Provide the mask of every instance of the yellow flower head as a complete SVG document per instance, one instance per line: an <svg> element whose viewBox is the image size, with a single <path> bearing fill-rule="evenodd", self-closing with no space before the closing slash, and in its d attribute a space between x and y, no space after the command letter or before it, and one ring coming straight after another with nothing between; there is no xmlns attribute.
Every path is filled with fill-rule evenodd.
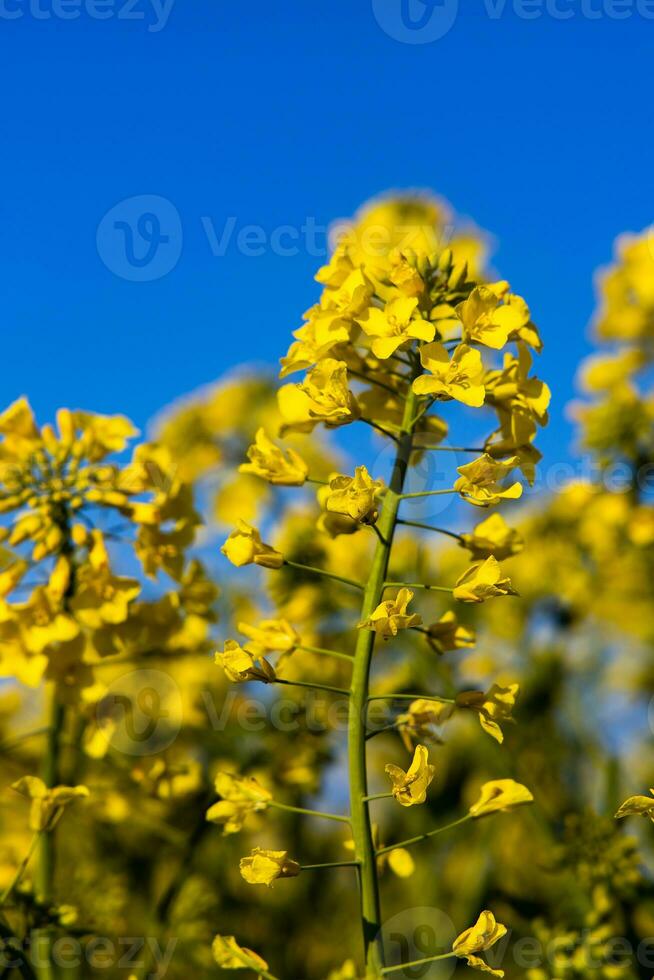
<svg viewBox="0 0 654 980"><path fill-rule="evenodd" d="M484 561L472 564L458 579L453 590L453 597L459 601L470 603L480 603L490 598L518 594L513 588L509 578L502 578L501 568L495 557L491 556Z"/></svg>
<svg viewBox="0 0 654 980"><path fill-rule="evenodd" d="M500 561L520 553L524 547L524 540L519 532L509 527L500 514L495 513L476 525L472 533L461 534L462 546L469 550L474 560L483 560L491 556Z"/></svg>
<svg viewBox="0 0 654 980"><path fill-rule="evenodd" d="M293 486L300 486L305 483L308 472L307 463L291 448L283 450L274 443L266 434L264 428L259 428L255 437L255 443L248 449L247 455L250 462L239 465L239 472L259 476L274 485Z"/></svg>
<svg viewBox="0 0 654 980"><path fill-rule="evenodd" d="M641 815L650 818L654 823L654 789L650 789L651 797L639 796L639 795L628 798L620 807L615 815L618 819L632 815Z"/></svg>
<svg viewBox="0 0 654 980"><path fill-rule="evenodd" d="M298 863L288 858L288 852L284 850L278 851L255 847L250 855L241 859L240 864L240 872L245 881L251 884L263 884L271 888L274 881L280 878L293 877L299 875L301 869Z"/></svg>
<svg viewBox="0 0 654 980"><path fill-rule="evenodd" d="M470 927L457 937L452 946L453 951L457 957L466 959L469 966L482 972L487 972L494 976L502 978L504 975L504 971L492 969L480 958L476 954L489 949L507 934L507 930L505 926L496 922L494 915L489 911L483 911L474 926Z"/></svg>
<svg viewBox="0 0 654 980"><path fill-rule="evenodd" d="M357 466L353 477L339 475L331 479L329 485L329 491L326 495L325 504L327 511L347 517L358 523L373 524L377 521L378 511L377 501L379 494L383 487L382 481L372 479L365 466Z"/></svg>
<svg viewBox="0 0 654 980"><path fill-rule="evenodd" d="M475 287L468 298L457 306L456 312L462 324L464 341L479 343L491 348L498 350L505 346L509 339L517 334L530 323L530 311L523 299L517 296L511 296L510 301L502 303L501 296L508 291L508 283L497 283L489 287L483 285Z"/></svg>
<svg viewBox="0 0 654 980"><path fill-rule="evenodd" d="M503 369L499 371L489 371L484 379L487 395L487 403L495 406L500 416L514 412L528 416L536 420L539 425L545 425L548 420L547 411L551 398L550 388L537 378L528 376L532 363L532 357L524 344L519 344L518 359L511 354L505 354Z"/></svg>
<svg viewBox="0 0 654 980"><path fill-rule="evenodd" d="M268 964L264 959L248 948L239 946L234 936L223 936L217 935L214 939L212 945L212 952L215 962L223 969L238 969L247 968L257 973L268 970Z"/></svg>
<svg viewBox="0 0 654 980"><path fill-rule="evenodd" d="M498 812L507 812L518 806L533 802L533 796L527 787L518 783L511 779L502 779L486 782L482 787L478 801L469 808L469 813L476 818Z"/></svg>
<svg viewBox="0 0 654 980"><path fill-rule="evenodd" d="M485 392L483 381L483 366L480 353L464 344L459 345L454 351L451 358L441 342L433 342L422 347L420 353L422 365L431 373L417 377L413 383L413 391L419 395L432 395L441 400L455 399L471 407L479 407L484 404Z"/></svg>
<svg viewBox="0 0 654 980"><path fill-rule="evenodd" d="M12 788L31 801L29 825L34 832L49 831L56 825L66 808L76 801L89 796L89 791L87 787L82 785L74 786L59 786L49 789L40 778L32 776L25 776L12 784Z"/></svg>
<svg viewBox="0 0 654 980"><path fill-rule="evenodd" d="M406 772L396 765L388 764L384 768L392 783L392 795L404 807L425 803L427 790L434 777L435 767L428 763L428 751L425 746L420 744L415 747L414 757L409 768Z"/></svg>
<svg viewBox="0 0 654 980"><path fill-rule="evenodd" d="M454 485L454 489L468 502L476 506L486 507L497 503L503 499L518 499L522 494L522 485L517 481L505 489L498 482L509 473L518 463L517 457L513 457L505 461L497 461L486 452L482 456L458 468L459 477Z"/></svg>
<svg viewBox="0 0 654 980"><path fill-rule="evenodd" d="M242 520L238 520L236 529L228 537L222 546L221 550L231 563L238 567L253 563L272 569L279 569L284 563L283 555L270 546L262 542L259 531Z"/></svg>
<svg viewBox="0 0 654 980"><path fill-rule="evenodd" d="M413 627L422 623L421 617L417 614L408 613L407 608L414 596L413 592L406 588L401 588L395 598L381 602L367 619L357 625L359 629L369 629L380 634L383 638L388 639L396 636L399 630Z"/></svg>
<svg viewBox="0 0 654 980"><path fill-rule="evenodd" d="M474 647L476 642L476 636L474 630L459 624L456 614L452 611L448 611L442 615L438 621L428 626L428 634L431 645L440 653L458 649L468 649Z"/></svg>
<svg viewBox="0 0 654 980"><path fill-rule="evenodd" d="M285 385L278 391L278 403L283 422L283 429L309 433L318 423L322 422L328 427L335 427L350 423L359 417L359 409L356 399L348 387L347 366L345 362L329 358L325 358L316 364L302 383Z"/></svg>
<svg viewBox="0 0 654 980"><path fill-rule="evenodd" d="M383 310L376 307L369 307L365 316L358 320L359 324L364 332L373 338L371 346L374 355L381 359L387 359L403 344L413 339L428 341L434 340L435 326L420 316L417 298L403 295L398 295L388 301Z"/></svg>
<svg viewBox="0 0 654 980"><path fill-rule="evenodd" d="M505 738L498 722L512 720L512 712L520 686L515 683L505 687L495 684L486 693L478 691L463 692L456 696L456 707L477 711L482 728L498 742L502 743Z"/></svg>
<svg viewBox="0 0 654 980"><path fill-rule="evenodd" d="M206 814L206 819L211 822L221 824L225 835L239 832L242 828L247 816L255 812L265 810L272 797L271 793L258 783L254 777L239 776L223 771L216 776L215 785L216 791L222 799L210 807Z"/></svg>
<svg viewBox="0 0 654 980"><path fill-rule="evenodd" d="M408 751L413 751L414 743L419 740L428 740L435 743L440 741L438 730L441 725L452 716L454 708L453 704L425 699L416 699L410 703L408 711L398 716L396 722L397 727L403 742Z"/></svg>
<svg viewBox="0 0 654 980"><path fill-rule="evenodd" d="M215 662L222 666L228 679L233 682L240 683L252 680L259 680L265 683L273 682L276 676L273 668L258 650L251 652L232 640L227 640L224 645L223 652L215 652Z"/></svg>
<svg viewBox="0 0 654 980"><path fill-rule="evenodd" d="M285 618L262 620L256 627L240 621L237 627L239 632L248 637L256 647L267 652L291 653L300 642L300 636L290 623Z"/></svg>

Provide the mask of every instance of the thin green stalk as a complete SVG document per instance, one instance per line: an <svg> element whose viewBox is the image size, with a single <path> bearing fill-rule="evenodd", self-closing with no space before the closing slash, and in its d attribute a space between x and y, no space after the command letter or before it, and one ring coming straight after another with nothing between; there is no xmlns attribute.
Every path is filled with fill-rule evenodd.
<svg viewBox="0 0 654 980"><path fill-rule="evenodd" d="M385 968L381 971L383 975L385 975L402 970L403 971L409 968L420 966L439 961L453 958L456 954L452 952L449 953L425 958L398 965Z"/></svg>
<svg viewBox="0 0 654 980"><path fill-rule="evenodd" d="M43 762L42 779L49 789L60 783L60 745L65 717L65 709L58 699L54 683L50 692L49 721L45 754ZM46 907L52 903L54 896L55 850L54 829L46 830L40 835L39 858L35 882L37 900ZM34 947L37 953L37 968L39 980L55 980L56 972L51 956L54 929L50 926L34 931Z"/></svg>
<svg viewBox="0 0 654 980"><path fill-rule="evenodd" d="M378 856L389 852L398 848L406 848L461 825L473 819L472 814L466 814L465 816L444 826L417 836L378 849L377 854Z"/></svg>
<svg viewBox="0 0 654 980"><path fill-rule="evenodd" d="M304 644L299 644L296 649L316 654L329 656L351 662L353 662L353 655L318 647L311 646Z"/></svg>
<svg viewBox="0 0 654 980"><path fill-rule="evenodd" d="M347 867L354 867L358 866L358 861L343 861L341 862L331 862L307 865L301 865L301 871L318 870L324 870Z"/></svg>
<svg viewBox="0 0 654 980"><path fill-rule="evenodd" d="M319 690L340 695L349 696L350 692L346 689L307 682L286 680L284 679L277 678L270 683L282 684L281 685L300 687L308 689Z"/></svg>
<svg viewBox="0 0 654 980"><path fill-rule="evenodd" d="M448 536L459 541L464 541L463 536L455 532L432 525L420 522L402 519L398 519L397 523L404 526L414 527L420 529L428 530Z"/></svg>
<svg viewBox="0 0 654 980"><path fill-rule="evenodd" d="M340 822L350 823L350 818L346 816L308 809L282 803L275 801L267 801L267 806L286 811Z"/></svg>
<svg viewBox="0 0 654 980"><path fill-rule="evenodd" d="M441 703L456 704L454 699L431 695L419 694L391 693L392 694L368 696L368 702L383 700L424 700L433 701Z"/></svg>
<svg viewBox="0 0 654 980"><path fill-rule="evenodd" d="M0 907L4 906L21 880L37 847L40 837L40 832L36 832L33 837L27 852L25 856L19 865L13 878L0 896Z"/></svg>
<svg viewBox="0 0 654 980"><path fill-rule="evenodd" d="M390 792L384 792L367 796L364 798L366 802L369 802L377 800L384 799L392 798L393 794Z"/></svg>
<svg viewBox="0 0 654 980"><path fill-rule="evenodd" d="M399 495L401 500L414 498L418 498L430 496L441 495L456 493L457 491L453 489L445 489L429 491L412 492Z"/></svg>
<svg viewBox="0 0 654 980"><path fill-rule="evenodd" d="M332 579L360 590L364 588L361 584L355 581L327 571L326 570L284 559L284 565Z"/></svg>
<svg viewBox="0 0 654 980"><path fill-rule="evenodd" d="M391 588L395 587L400 588L423 589L427 591L437 591L452 594L453 590L451 587L445 587L421 583L414 583L392 582L384 582L384 588Z"/></svg>
<svg viewBox="0 0 654 980"><path fill-rule="evenodd" d="M352 827L356 859L360 866L359 873L361 908L367 979L380 980L384 963L384 954L381 933L382 924L377 866L367 795L366 732L366 707L368 702L370 669L375 637L374 631L361 629L358 635L351 685L351 697L348 734L348 757ZM412 451L412 432L410 423L415 411L417 399L410 387L404 407L403 419L394 466L388 490L384 496L378 527L380 532L363 598L360 620L367 619L382 600L399 506Z"/></svg>

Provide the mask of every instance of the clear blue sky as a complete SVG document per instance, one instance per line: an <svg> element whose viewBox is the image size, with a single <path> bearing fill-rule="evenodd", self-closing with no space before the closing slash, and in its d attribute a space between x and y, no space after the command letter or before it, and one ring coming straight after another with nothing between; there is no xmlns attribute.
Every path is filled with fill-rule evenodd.
<svg viewBox="0 0 654 980"><path fill-rule="evenodd" d="M351 213L364 199L394 187L432 187L497 237L496 268L528 299L548 345L538 367L556 393L552 427L541 445L559 455L572 436L562 412L573 391L574 368L587 348L587 322L593 306L592 273L610 255L614 236L624 229L639 229L652 222L654 24L626 0L557 0L573 17L563 20L544 10L531 20L511 0L461 0L458 15L446 36L427 44L406 43L394 37L401 0L372 0L252 0L248 3L176 0L166 22L150 0L47 0L0 0L4 191L0 204L3 286L3 403L26 392L43 420L59 405L128 413L141 427L169 400L215 378L242 360L275 362L315 292L311 277L320 261L301 246L295 255L244 255L234 240L244 225L256 224L268 235L280 225L301 226L311 217L320 224ZM100 221L115 204L139 194L165 197L179 216L181 231L166 213L159 229L146 221L143 240L168 233L172 270L152 281L128 281L106 267L116 263L114 220L130 222L123 209ZM213 255L202 219L220 236L230 216L235 229L223 256ZM415 0L411 15L445 16Z"/></svg>

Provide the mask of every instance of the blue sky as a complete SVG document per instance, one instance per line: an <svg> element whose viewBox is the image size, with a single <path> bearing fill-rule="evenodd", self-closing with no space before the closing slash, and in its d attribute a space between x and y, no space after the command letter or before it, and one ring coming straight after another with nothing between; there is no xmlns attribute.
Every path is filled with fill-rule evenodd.
<svg viewBox="0 0 654 980"><path fill-rule="evenodd" d="M573 393L574 369L587 349L587 323L593 307L593 271L610 257L613 239L621 230L642 228L652 221L653 140L651 86L654 4L642 0L532 0L462 0L449 31L426 44L402 41L401 0L350 0L229 3L136 0L0 0L0 69L3 84L4 186L0 209L3 280L3 403L26 392L44 421L59 405L128 413L141 427L169 400L212 380L243 360L273 363L285 349L302 311L316 297L312 274L321 261L301 245L293 256L276 254L269 237L280 226L322 225L353 212L366 198L394 187L431 187L496 236L495 266L530 303L548 346L537 367L555 391L553 421L540 446L559 458L572 439L563 409ZM145 209L158 215L158 197L170 202L159 226L145 219L143 245L169 235L151 268L126 265L107 229ZM260 256L246 255L236 239L246 225L259 225L265 240ZM456 12L455 0L431 8L410 0L415 23ZM220 255L213 254L207 228L230 237ZM119 203L145 195L147 205Z"/></svg>

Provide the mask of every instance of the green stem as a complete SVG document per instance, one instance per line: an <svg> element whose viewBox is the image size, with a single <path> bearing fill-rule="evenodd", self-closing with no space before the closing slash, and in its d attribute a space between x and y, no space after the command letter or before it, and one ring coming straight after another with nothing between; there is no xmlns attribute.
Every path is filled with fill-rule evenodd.
<svg viewBox="0 0 654 980"><path fill-rule="evenodd" d="M274 801L267 801L267 806L286 811L316 817L327 819L340 822L349 823L350 821L349 817L330 813L303 808Z"/></svg>
<svg viewBox="0 0 654 980"><path fill-rule="evenodd" d="M61 737L64 725L65 709L58 699L54 683L50 696L50 715L42 774L43 781L49 789L60 783L60 761L59 754ZM57 830L50 829L43 832L40 836L39 858L35 882L37 900L46 907L52 904L54 896L55 847L54 835ZM56 972L51 957L53 934L52 926L34 931L34 946L38 953L38 980L55 980Z"/></svg>
<svg viewBox="0 0 654 980"><path fill-rule="evenodd" d="M389 792L380 793L367 796L364 798L366 802L369 802L377 800L384 799L392 798L393 794Z"/></svg>
<svg viewBox="0 0 654 980"><path fill-rule="evenodd" d="M316 654L329 656L351 662L353 661L352 655L323 648L300 644L296 649Z"/></svg>
<svg viewBox="0 0 654 980"><path fill-rule="evenodd" d="M331 862L307 865L301 865L301 871L316 870L324 870L336 868L351 867L356 867L359 863L356 861L345 861L341 862Z"/></svg>
<svg viewBox="0 0 654 980"><path fill-rule="evenodd" d="M427 530L451 537L459 541L464 541L463 537L458 533L425 523L402 519L398 519L397 523L401 525Z"/></svg>
<svg viewBox="0 0 654 980"><path fill-rule="evenodd" d="M356 859L360 866L359 874L361 909L367 980L380 980L384 963L384 954L381 933L382 924L377 867L367 795L366 730L365 721L369 690L369 679L375 636L374 631L360 630L358 634L352 678L348 734L348 757L352 827ZM382 600L399 506L412 451L412 431L410 423L416 410L417 398L410 388L405 403L401 431L397 440L398 446L389 488L384 497L378 524L380 532L363 598L360 621L367 620Z"/></svg>
<svg viewBox="0 0 654 980"><path fill-rule="evenodd" d="M360 590L364 588L361 584L352 580L313 566L309 566L304 564L284 559L284 565L332 579Z"/></svg>
<svg viewBox="0 0 654 980"><path fill-rule="evenodd" d="M434 701L440 703L456 704L455 700L443 697L430 695L420 694L390 693L392 694L368 696L368 702L383 700L421 700Z"/></svg>
<svg viewBox="0 0 654 980"><path fill-rule="evenodd" d="M393 582L384 582L384 588L399 588L422 589L429 591L437 591L452 594L453 588L420 583L413 583Z"/></svg>
<svg viewBox="0 0 654 980"><path fill-rule="evenodd" d="M307 682L297 681L293 681L276 678L272 683L280 684L282 685L299 687L308 689L319 690L340 695L349 696L350 692L346 689Z"/></svg>
<svg viewBox="0 0 654 980"><path fill-rule="evenodd" d="M400 500L438 495L442 495L456 493L457 491L453 489L446 489L429 491L413 492L400 495Z"/></svg>
<svg viewBox="0 0 654 980"><path fill-rule="evenodd" d="M383 975L385 975L412 967L424 965L442 960L453 958L456 954L452 952L449 953L425 958L398 965L385 968L381 971Z"/></svg>
<svg viewBox="0 0 654 980"><path fill-rule="evenodd" d="M461 825L473 819L472 814L466 814L465 816L444 826L417 836L378 849L377 854L378 856L389 852L398 848L406 848L420 842Z"/></svg>
<svg viewBox="0 0 654 980"><path fill-rule="evenodd" d="M40 837L40 831L34 834L26 855L20 863L13 878L0 896L0 907L4 906L23 876L34 853L38 844Z"/></svg>

